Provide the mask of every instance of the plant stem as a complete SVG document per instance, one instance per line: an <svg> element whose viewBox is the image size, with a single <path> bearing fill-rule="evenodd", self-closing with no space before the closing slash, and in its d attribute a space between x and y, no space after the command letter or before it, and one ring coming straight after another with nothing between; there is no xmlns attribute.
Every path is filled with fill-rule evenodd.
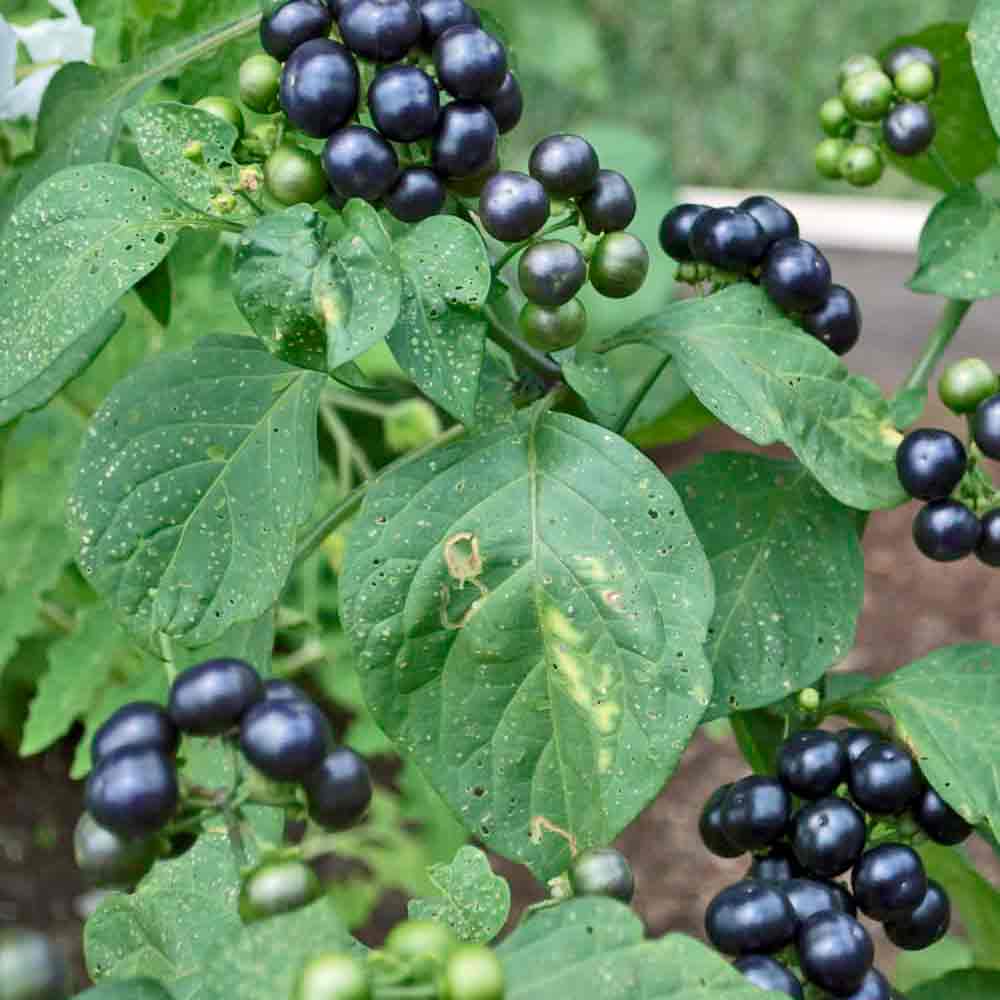
<svg viewBox="0 0 1000 1000"><path fill-rule="evenodd" d="M162 632L158 632L158 641L161 654L164 664L164 669L167 676L168 684L172 685L177 676L177 672L173 653L171 640L169 636Z"/></svg>
<svg viewBox="0 0 1000 1000"><path fill-rule="evenodd" d="M672 357L668 354L663 357L659 364L653 367L638 389L633 395L625 409L615 425L615 432L621 435L625 433L629 425L643 401L671 361Z"/></svg>
<svg viewBox="0 0 1000 1000"><path fill-rule="evenodd" d="M547 227L533 237L511 246L504 253L492 266L493 275L499 275L509 262L529 246L559 231L576 226L580 215L575 210L556 220Z"/></svg>
<svg viewBox="0 0 1000 1000"><path fill-rule="evenodd" d="M335 407L353 412L362 414L379 419L383 419L391 413L392 406L388 404L382 404L357 394L328 389L325 394L325 398L329 400Z"/></svg>
<svg viewBox="0 0 1000 1000"><path fill-rule="evenodd" d="M957 332L963 320L973 304L971 301L951 299L947 301L938 323L929 338L909 375L897 391L894 398L899 398L903 393L915 390L926 389L945 351Z"/></svg>
<svg viewBox="0 0 1000 1000"><path fill-rule="evenodd" d="M486 306L484 313L490 324L490 339L505 350L524 366L549 380L562 380L562 367L547 354L532 347L517 335L505 327L492 307Z"/></svg>

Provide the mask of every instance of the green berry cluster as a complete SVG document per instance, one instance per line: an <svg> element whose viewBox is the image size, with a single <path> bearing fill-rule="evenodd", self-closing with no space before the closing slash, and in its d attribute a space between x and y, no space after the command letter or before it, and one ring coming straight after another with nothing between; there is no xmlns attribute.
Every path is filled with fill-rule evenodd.
<svg viewBox="0 0 1000 1000"><path fill-rule="evenodd" d="M859 188L876 184L884 172L884 149L906 157L921 155L930 149L937 131L935 118L927 102L938 89L941 73L940 64L932 52L919 46L907 45L893 50L881 63L871 55L855 55L842 64L838 78L839 94L825 101L820 108L819 120L826 137L817 146L815 154L816 170L825 178L845 181Z"/></svg>

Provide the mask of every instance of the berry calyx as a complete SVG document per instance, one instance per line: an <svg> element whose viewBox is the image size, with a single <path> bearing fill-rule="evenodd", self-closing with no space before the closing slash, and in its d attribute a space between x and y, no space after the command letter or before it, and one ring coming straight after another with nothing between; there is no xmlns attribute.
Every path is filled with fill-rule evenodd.
<svg viewBox="0 0 1000 1000"><path fill-rule="evenodd" d="M637 208L635 192L626 178L617 171L601 169L598 173L593 188L579 199L578 205L588 231L596 235L604 233L625 230L633 221Z"/></svg>
<svg viewBox="0 0 1000 1000"><path fill-rule="evenodd" d="M564 305L576 296L587 280L587 266L578 248L568 242L560 240L546 240L529 247L521 256L518 266L518 278L522 293L531 302L551 309Z"/></svg>
<svg viewBox="0 0 1000 1000"><path fill-rule="evenodd" d="M317 899L322 891L318 877L308 865L299 860L263 863L243 880L238 907L241 920L248 923L300 909Z"/></svg>
<svg viewBox="0 0 1000 1000"><path fill-rule="evenodd" d="M606 896L628 904L634 896L635 884L633 872L626 858L618 851L611 848L592 848L583 852L574 859L569 870L570 883L575 894L581 896Z"/></svg>
<svg viewBox="0 0 1000 1000"><path fill-rule="evenodd" d="M589 277L592 285L599 294L612 299L622 299L635 294L644 284L649 272L650 260L648 251L641 240L629 233L614 232L606 234L597 244L590 261Z"/></svg>
<svg viewBox="0 0 1000 1000"><path fill-rule="evenodd" d="M569 198L584 195L593 190L597 182L600 169L598 155L591 144L578 135L560 134L545 138L534 147L529 162L529 171L554 197Z"/></svg>
<svg viewBox="0 0 1000 1000"><path fill-rule="evenodd" d="M931 429L919 429L906 435L897 450L896 457L897 472L901 485L911 497L927 500L938 500L949 496L956 488L966 472L968 461L966 449L959 439L947 431Z"/></svg>
<svg viewBox="0 0 1000 1000"><path fill-rule="evenodd" d="M938 384L938 392L943 403L954 412L961 415L973 413L981 402L1000 391L1000 380L990 364L983 360L976 358L967 358L949 365L944 371Z"/></svg>
<svg viewBox="0 0 1000 1000"><path fill-rule="evenodd" d="M328 183L320 158L310 150L285 143L278 147L264 162L264 181L267 192L282 205L312 204L323 198L328 193Z"/></svg>
<svg viewBox="0 0 1000 1000"><path fill-rule="evenodd" d="M534 235L545 225L550 213L550 200L543 185L530 176L514 171L500 171L486 182L479 200L479 213L483 226L490 235L501 242L516 243L528 239Z"/></svg>
<svg viewBox="0 0 1000 1000"><path fill-rule="evenodd" d="M362 820L368 809L373 793L371 777L366 762L350 748L342 747L332 751L303 780L310 817L321 827L335 831L348 829Z"/></svg>
<svg viewBox="0 0 1000 1000"><path fill-rule="evenodd" d="M771 954L779 951L793 939L796 929L796 918L788 900L778 888L768 884L751 880L744 880L721 891L710 903L706 911L705 926L707 937L719 951L730 955Z"/></svg>
<svg viewBox="0 0 1000 1000"><path fill-rule="evenodd" d="M951 562L960 560L972 554L980 544L982 529L980 522L973 511L959 501L943 499L931 502L920 511L913 522L913 539L918 548L927 558L940 562Z"/></svg>
<svg viewBox="0 0 1000 1000"><path fill-rule="evenodd" d="M547 353L567 349L578 343L586 331L587 325L587 314L584 305L575 298L560 306L551 308L527 302L520 313L519 324L525 340L532 346Z"/></svg>

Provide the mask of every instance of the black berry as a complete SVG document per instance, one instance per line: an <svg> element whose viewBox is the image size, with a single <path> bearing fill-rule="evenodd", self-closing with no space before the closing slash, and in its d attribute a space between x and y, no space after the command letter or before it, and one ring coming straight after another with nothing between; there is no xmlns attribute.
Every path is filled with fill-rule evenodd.
<svg viewBox="0 0 1000 1000"><path fill-rule="evenodd" d="M508 72L499 90L494 95L483 102L494 118L500 133L505 134L513 130L519 123L523 115L524 107L523 93L517 79L512 73Z"/></svg>
<svg viewBox="0 0 1000 1000"><path fill-rule="evenodd" d="M748 873L747 877L760 881L782 883L792 879L800 873L800 868L790 848L783 846L778 846L767 853L754 858Z"/></svg>
<svg viewBox="0 0 1000 1000"><path fill-rule="evenodd" d="M933 143L937 130L934 115L925 103L905 102L894 107L882 122L883 134L887 146L894 152L903 156L916 156L926 151Z"/></svg>
<svg viewBox="0 0 1000 1000"><path fill-rule="evenodd" d="M708 206L696 204L681 204L676 206L667 213L661 223L659 234L660 244L666 254L674 260L680 262L686 262L694 260L690 246L691 230L699 218L709 210Z"/></svg>
<svg viewBox="0 0 1000 1000"><path fill-rule="evenodd" d="M503 84L508 71L507 53L502 44L490 34L475 25L464 24L448 29L436 41L433 52L434 63L441 86L458 99L476 101L488 99L496 95Z"/></svg>
<svg viewBox="0 0 1000 1000"><path fill-rule="evenodd" d="M830 293L832 282L830 265L822 253L812 243L797 239L784 239L774 244L765 257L761 277L762 284L770 298L781 308L791 313L807 313L821 308Z"/></svg>
<svg viewBox="0 0 1000 1000"><path fill-rule="evenodd" d="M534 147L529 162L529 171L552 195L562 198L578 197L592 191L597 183L600 167L598 156L592 145L579 135L557 134L545 138Z"/></svg>
<svg viewBox="0 0 1000 1000"><path fill-rule="evenodd" d="M304 701L309 699L301 687L290 681L275 678L264 682L264 696L267 701Z"/></svg>
<svg viewBox="0 0 1000 1000"><path fill-rule="evenodd" d="M563 305L575 297L587 279L587 265L577 247L565 241L557 240L546 240L527 249L521 256L518 268L518 275L521 291L530 302L550 308Z"/></svg>
<svg viewBox="0 0 1000 1000"><path fill-rule="evenodd" d="M883 743L867 750L849 769L849 786L852 797L861 808L874 815L894 815L903 811L923 791L923 781L918 768L909 754L893 744Z"/></svg>
<svg viewBox="0 0 1000 1000"><path fill-rule="evenodd" d="M98 887L129 887L138 883L151 867L157 855L157 841L155 836L132 839L126 839L97 823L90 814L85 812L80 817L75 829L73 838L74 856L77 866L91 884Z"/></svg>
<svg viewBox="0 0 1000 1000"><path fill-rule="evenodd" d="M972 826L961 816L932 788L928 786L912 806L912 814L920 829L934 842L945 845L952 846L962 843L970 836L973 830Z"/></svg>
<svg viewBox="0 0 1000 1000"><path fill-rule="evenodd" d="M794 878L781 883L779 887L789 901L800 923L804 922L816 914L832 911L846 913L852 916L856 916L857 908L849 892L840 883L802 878Z"/></svg>
<svg viewBox="0 0 1000 1000"><path fill-rule="evenodd" d="M929 947L944 937L950 927L951 915L951 906L949 898L943 887L936 881L930 879L926 894L918 906L908 914L885 924L885 930L888 937L897 947L911 951L922 950Z"/></svg>
<svg viewBox="0 0 1000 1000"><path fill-rule="evenodd" d="M786 832L790 818L791 802L789 795L780 782L772 778L755 775L739 781L732 786L722 805L721 822L726 838L733 844L747 850L759 850L769 847Z"/></svg>
<svg viewBox="0 0 1000 1000"><path fill-rule="evenodd" d="M973 432L976 443L982 452L988 457L995 459L1000 459L1000 394L996 394L983 401L976 409L973 425Z"/></svg>
<svg viewBox="0 0 1000 1000"><path fill-rule="evenodd" d="M427 74L417 67L398 65L381 70L371 84L368 94L369 109L376 127L386 138L395 142L408 143L430 136L435 129L440 109L440 97L437 85Z"/></svg>
<svg viewBox="0 0 1000 1000"><path fill-rule="evenodd" d="M445 106L440 115L432 146L432 164L436 172L445 177L463 178L472 176L486 169L495 158L499 133L496 122L486 107L481 104L460 101L456 101Z"/></svg>
<svg viewBox="0 0 1000 1000"><path fill-rule="evenodd" d="M852 876L853 895L861 911L874 920L884 921L899 917L911 911L921 902L927 891L927 876L921 859L910 847L899 844L884 844L866 852L855 867Z"/></svg>
<svg viewBox="0 0 1000 1000"><path fill-rule="evenodd" d="M181 731L202 736L220 735L238 723L247 710L264 696L263 684L255 670L244 661L232 659L219 659L206 662L184 671L173 684L169 697L168 711L172 720Z"/></svg>
<svg viewBox="0 0 1000 1000"><path fill-rule="evenodd" d="M872 967L874 959L874 945L868 933L855 918L842 913L828 912L815 915L805 922L798 932L797 945L802 971L809 980L824 989L839 996L845 996L858 989Z"/></svg>
<svg viewBox="0 0 1000 1000"><path fill-rule="evenodd" d="M775 886L751 880L745 880L723 890L712 900L706 912L705 925L708 938L719 951L731 955L767 954L781 950L795 936L796 922L794 912L785 896Z"/></svg>
<svg viewBox="0 0 1000 1000"><path fill-rule="evenodd" d="M307 134L317 138L325 138L345 124L356 113L359 97L359 75L356 63L345 47L329 39L317 39L300 46L286 64L282 74L280 93L281 105L292 124Z"/></svg>
<svg viewBox="0 0 1000 1000"><path fill-rule="evenodd" d="M919 550L930 559L941 562L957 561L971 555L977 548L981 539L981 524L975 514L962 503L952 500L938 500L928 504L917 515L913 524L913 538Z"/></svg>
<svg viewBox="0 0 1000 1000"><path fill-rule="evenodd" d="M867 974L858 988L846 996L842 1000L893 1000L894 995L888 982L882 974L873 967Z"/></svg>
<svg viewBox="0 0 1000 1000"><path fill-rule="evenodd" d="M425 167L411 167L402 171L394 186L385 197L385 204L392 215L402 222L417 223L440 213L444 206L447 194L444 184L433 171Z"/></svg>
<svg viewBox="0 0 1000 1000"><path fill-rule="evenodd" d="M694 260L709 263L724 271L745 275L758 264L766 251L768 243L763 229L754 216L744 211L731 208L714 208L702 214L692 228L690 239L691 252Z"/></svg>
<svg viewBox="0 0 1000 1000"><path fill-rule="evenodd" d="M802 324L805 330L823 343L834 353L840 356L844 355L856 346L862 332L862 318L859 303L851 291L841 285L833 285L826 299L819 308L802 316Z"/></svg>
<svg viewBox="0 0 1000 1000"><path fill-rule="evenodd" d="M592 189L579 199L578 205L587 228L592 233L597 234L624 230L630 225L635 216L637 208L635 193L631 185L625 177L616 171L603 169L598 172L596 181Z"/></svg>
<svg viewBox="0 0 1000 1000"><path fill-rule="evenodd" d="M772 958L761 955L751 955L734 961L734 967L750 982L761 990L783 993L798 1000L803 1000L804 995L801 983L786 967Z"/></svg>
<svg viewBox="0 0 1000 1000"><path fill-rule="evenodd" d="M927 500L936 500L948 497L957 486L966 472L968 462L965 447L957 437L945 430L921 429L909 433L903 440L896 453L896 464L900 483L911 497Z"/></svg>
<svg viewBox="0 0 1000 1000"><path fill-rule="evenodd" d="M360 198L370 202L376 202L391 189L398 176L399 166L397 155L392 145L374 130L358 125L351 125L330 136L322 152L323 166L332 188L345 199Z"/></svg>
<svg viewBox="0 0 1000 1000"><path fill-rule="evenodd" d="M299 781L318 765L326 753L328 738L328 724L319 709L308 701L265 701L252 707L243 718L240 731L240 745L245 756L259 771L276 781Z"/></svg>
<svg viewBox="0 0 1000 1000"><path fill-rule="evenodd" d="M365 816L373 794L371 778L365 761L350 748L342 747L330 752L303 781L310 816L318 825L331 830L345 830L357 824Z"/></svg>
<svg viewBox="0 0 1000 1000"><path fill-rule="evenodd" d="M931 68L936 81L940 81L941 68L937 59L929 49L914 45L904 45L893 50L884 60L882 66L885 73L893 79L908 65L914 62L920 62Z"/></svg>
<svg viewBox="0 0 1000 1000"><path fill-rule="evenodd" d="M852 727L841 731L836 735L843 746L850 763L855 762L871 747L877 744L886 742L880 734L870 730Z"/></svg>
<svg viewBox="0 0 1000 1000"><path fill-rule="evenodd" d="M699 822L699 832L704 845L709 851L717 856L725 858L734 858L746 853L742 848L731 843L725 835L722 826L722 805L732 785L724 785L717 789L709 799L703 809Z"/></svg>
<svg viewBox="0 0 1000 1000"><path fill-rule="evenodd" d="M135 702L124 706L112 714L95 732L91 745L92 762L96 763L113 752L125 748L154 748L168 756L176 752L179 740L177 728L167 713L160 705L150 702Z"/></svg>
<svg viewBox="0 0 1000 1000"><path fill-rule="evenodd" d="M570 883L575 894L580 896L595 895L605 896L616 899L626 904L630 903L634 895L635 887L633 872L626 858L618 851L611 848L593 848L583 852L574 859L569 871Z"/></svg>
<svg viewBox="0 0 1000 1000"><path fill-rule="evenodd" d="M478 12L463 0L420 0L419 9L423 24L421 44L427 51L431 50L438 39L446 30L461 25L480 26L481 21Z"/></svg>
<svg viewBox="0 0 1000 1000"><path fill-rule="evenodd" d="M89 776L85 793L86 809L99 825L126 839L145 837L161 829L174 813L179 797L177 778L173 763L162 753L152 748L136 749L127 748L110 754L97 764Z"/></svg>
<svg viewBox="0 0 1000 1000"><path fill-rule="evenodd" d="M847 755L835 735L819 730L796 733L783 743L778 756L778 775L787 789L798 797L811 800L822 798L832 793L846 776L847 764Z"/></svg>
<svg viewBox="0 0 1000 1000"><path fill-rule="evenodd" d="M539 231L549 218L550 202L544 187L536 180L528 175L513 171L501 171L489 179L483 189L479 203L479 213L483 226L491 236L502 242L515 243L528 239Z"/></svg>
<svg viewBox="0 0 1000 1000"><path fill-rule="evenodd" d="M768 247L779 240L786 238L797 238L799 234L798 222L793 214L776 200L766 196L753 196L742 201L738 208L753 216L763 229Z"/></svg>
<svg viewBox="0 0 1000 1000"><path fill-rule="evenodd" d="M1000 566L1000 509L996 509L987 513L981 520L981 535L976 550L977 558L986 565L996 567Z"/></svg>
<svg viewBox="0 0 1000 1000"><path fill-rule="evenodd" d="M270 16L262 19L260 27L260 38L262 46L269 55L282 62L288 59L297 48L309 40L327 38L333 23L333 15L329 8L316 0L290 0Z"/></svg>
<svg viewBox="0 0 1000 1000"><path fill-rule="evenodd" d="M352 51L368 59L378 62L394 62L403 58L420 39L424 23L419 13L409 0L355 0L342 10L339 20L340 33L345 45Z"/></svg>
<svg viewBox="0 0 1000 1000"><path fill-rule="evenodd" d="M793 821L793 849L800 864L810 873L826 878L833 878L849 870L859 859L864 849L867 833L865 818L852 803L837 797L829 797L807 805L796 814Z"/></svg>

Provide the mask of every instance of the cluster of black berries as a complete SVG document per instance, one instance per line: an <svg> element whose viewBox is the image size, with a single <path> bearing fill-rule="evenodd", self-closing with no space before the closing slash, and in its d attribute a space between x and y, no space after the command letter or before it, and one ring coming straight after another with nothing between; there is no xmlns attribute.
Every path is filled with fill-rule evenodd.
<svg viewBox="0 0 1000 1000"><path fill-rule="evenodd" d="M853 56L842 65L839 76L839 96L828 99L820 108L820 123L827 136L817 147L815 157L817 171L826 178L844 180L857 187L871 186L881 178L884 168L883 158L876 139L864 140L858 138L859 127L873 127L881 123L882 140L887 148L898 155L910 157L922 154L930 148L936 135L936 120L927 102L940 84L941 65L931 52L919 46L907 45L893 50L882 63L870 55Z"/></svg>
<svg viewBox="0 0 1000 1000"><path fill-rule="evenodd" d="M332 749L328 723L319 709L293 683L275 680L264 683L250 664L233 658L208 661L183 672L173 683L166 710L152 702L136 702L120 708L95 733L91 748L93 767L85 790L85 812L78 825L74 843L79 867L102 884L131 884L143 875L158 852L158 835L174 816L181 799L175 759L181 734L210 738L236 732L243 755L261 773L274 781L302 783L311 819L324 828L338 830L352 826L364 816L373 792L366 762L346 746Z"/></svg>
<svg viewBox="0 0 1000 1000"><path fill-rule="evenodd" d="M833 284L831 268L825 256L813 244L799 238L799 225L791 211L767 196L753 196L734 208L711 208L702 205L680 204L667 213L660 227L660 243L666 253L680 264L678 279L693 283L709 280L718 285L746 278L760 283L774 303L789 314L795 315L804 329L840 356L852 349L861 335L862 321L858 300L846 287Z"/></svg>
<svg viewBox="0 0 1000 1000"><path fill-rule="evenodd" d="M971 827L925 782L914 760L902 749L867 729L848 729L836 734L818 730L798 732L781 746L778 757L778 777L752 776L718 790L708 801L700 820L701 837L711 852L730 859L751 851L756 855L745 879L716 895L706 912L706 931L715 948L738 959L734 965L757 986L803 999L802 981L788 966L795 965L806 980L833 996L858 1000L889 1000L892 990L875 967L873 940L858 919L858 912L884 925L887 935L899 948L922 951L948 932L951 905L943 887L928 878L919 855L903 843L868 844L868 819L909 816L926 836L941 844L956 845L971 835ZM835 880L851 870L851 889ZM846 783L848 794L836 794Z"/></svg>

